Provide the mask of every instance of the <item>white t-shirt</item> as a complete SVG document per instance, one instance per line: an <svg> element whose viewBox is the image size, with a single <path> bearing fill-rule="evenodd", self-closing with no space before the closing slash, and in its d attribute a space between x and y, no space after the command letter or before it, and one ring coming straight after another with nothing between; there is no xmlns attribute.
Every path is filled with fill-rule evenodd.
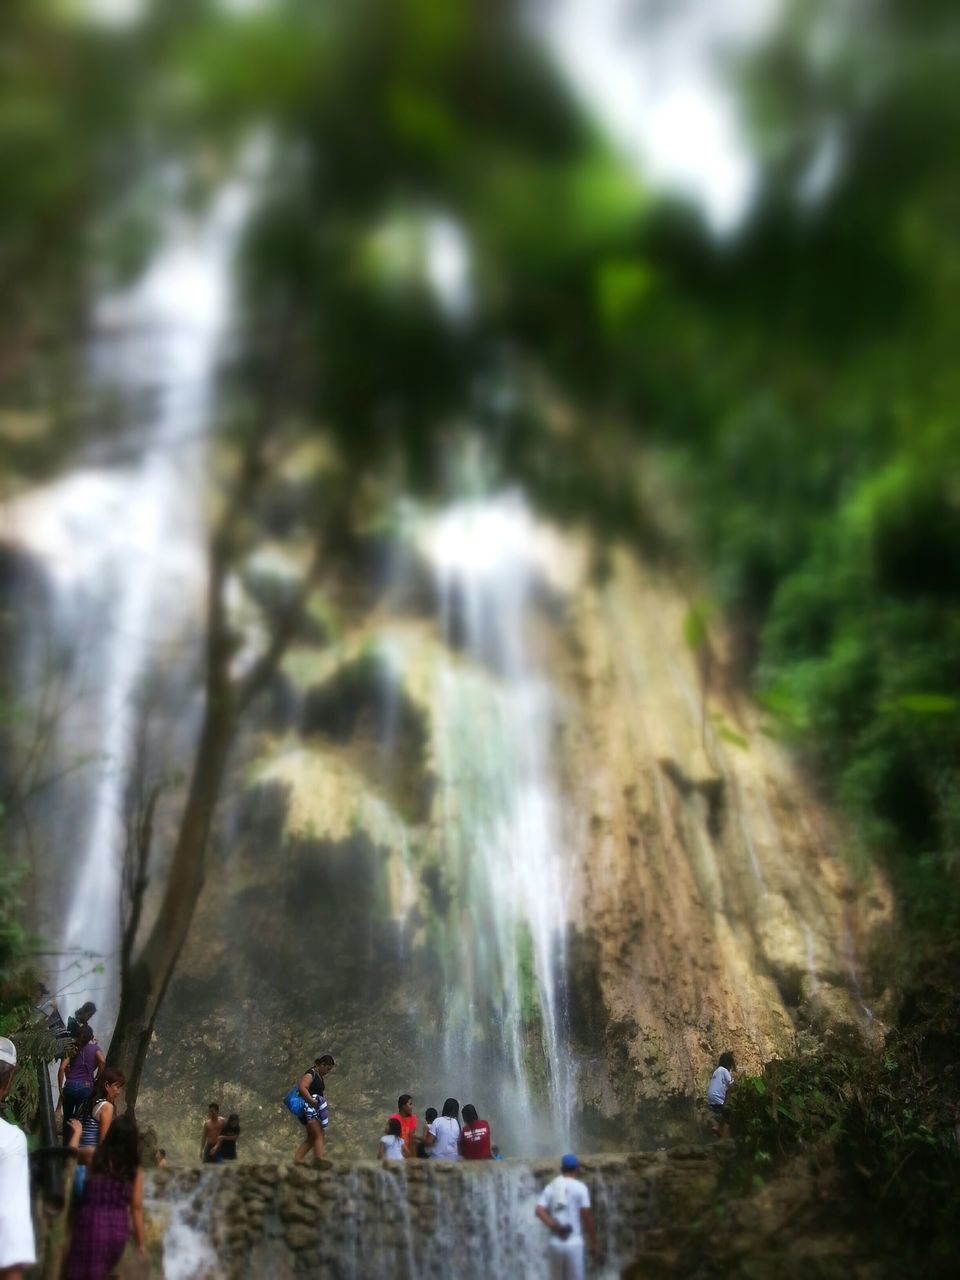
<svg viewBox="0 0 960 1280"><path fill-rule="evenodd" d="M428 1130L436 1139L435 1143L428 1148L428 1153L431 1158L453 1160L461 1159L459 1151L460 1127L458 1122L455 1118L441 1116L429 1124Z"/></svg>
<svg viewBox="0 0 960 1280"><path fill-rule="evenodd" d="M395 1135L390 1133L382 1135L380 1141L384 1149L384 1160L403 1160L403 1140Z"/></svg>
<svg viewBox="0 0 960 1280"><path fill-rule="evenodd" d="M0 1118L0 1269L21 1265L28 1266L36 1262L34 1234L31 1214L29 1172L26 1137L20 1129Z"/></svg>
<svg viewBox="0 0 960 1280"><path fill-rule="evenodd" d="M707 1092L707 1100L709 1104L720 1105L724 1104L727 1092L733 1082L733 1076L727 1068L718 1065L711 1078Z"/></svg>
<svg viewBox="0 0 960 1280"><path fill-rule="evenodd" d="M586 1184L575 1178L560 1174L541 1193L538 1204L546 1209L561 1226L568 1225L572 1228L569 1240L582 1239L581 1210L591 1208L589 1189Z"/></svg>

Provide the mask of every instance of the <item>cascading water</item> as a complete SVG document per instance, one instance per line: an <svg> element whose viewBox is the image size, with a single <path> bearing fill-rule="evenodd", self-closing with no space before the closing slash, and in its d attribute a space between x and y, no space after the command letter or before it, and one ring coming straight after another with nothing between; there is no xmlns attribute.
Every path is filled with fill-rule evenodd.
<svg viewBox="0 0 960 1280"><path fill-rule="evenodd" d="M520 1277L537 1280L548 1275L547 1234L534 1212L540 1190L556 1175L556 1167L515 1161L446 1164L430 1161L410 1161L398 1166L359 1162L326 1170L285 1170L245 1167L163 1174L147 1181L146 1214L162 1225L164 1274L171 1280L204 1280L211 1276L328 1275L347 1280L422 1280L454 1274L467 1280ZM617 1276L657 1217L655 1190L666 1162L653 1155L632 1164L608 1156L586 1173L602 1257L589 1273L604 1280Z"/></svg>
<svg viewBox="0 0 960 1280"><path fill-rule="evenodd" d="M458 889L447 952L444 1046L449 1076L491 1090L490 1072L495 1069L500 1109L508 1115L518 1149L570 1140L572 1079L565 1027L564 981L568 883L555 781L550 772L550 747L554 713L552 690L529 659L526 631L536 574L534 523L520 494L457 503L432 522L425 545L436 576L445 656L435 675L435 762L439 780L443 858ZM501 1060L491 1068L491 1043L500 1045Z"/></svg>
<svg viewBox="0 0 960 1280"><path fill-rule="evenodd" d="M129 444L121 450L135 459L127 465L81 467L58 482L15 501L4 514L5 533L39 560L47 578L49 606L45 623L67 654L67 692L57 731L56 756L78 775L57 819L46 820L57 865L51 879L60 888L46 903L44 926L47 937L59 940L61 960L52 985L67 999L82 992L96 994L101 1039L116 1009L115 956L119 938L124 789L128 783L138 696L149 673L171 659L190 664L204 570L200 513L205 432L210 419L216 366L229 314L231 253L249 203L251 182L247 179L226 185L200 224L171 213L160 251L141 280L128 293L103 299L98 309L98 329L111 335L96 342L91 361L93 380L120 398L128 415ZM95 757L76 759L77 744L95 744ZM90 966L99 959L103 976L91 979Z"/></svg>

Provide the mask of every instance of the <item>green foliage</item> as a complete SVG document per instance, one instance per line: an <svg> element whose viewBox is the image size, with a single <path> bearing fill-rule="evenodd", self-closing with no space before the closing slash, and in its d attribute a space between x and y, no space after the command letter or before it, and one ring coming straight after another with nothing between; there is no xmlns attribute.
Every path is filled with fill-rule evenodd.
<svg viewBox="0 0 960 1280"><path fill-rule="evenodd" d="M909 1241L913 1247L936 1254L949 1248L960 1213L960 1153L955 1130L960 1108L960 1080L954 1078L953 1065L960 1041L954 1000L938 992L922 997L927 1002L918 1021L889 1037L882 1053L847 1053L827 1051L769 1062L760 1075L739 1079L724 1108L738 1152L733 1174L742 1192L787 1160L804 1152L814 1167L831 1170L842 1181L842 1209L853 1221L868 1218L877 1230Z"/></svg>
<svg viewBox="0 0 960 1280"><path fill-rule="evenodd" d="M24 865L0 870L0 1034L12 1038L17 1046L18 1064L13 1085L4 1104L6 1114L27 1129L32 1126L38 1103L38 1065L47 1063L57 1056L56 1042L32 1005L39 986L39 978L34 959L35 943L22 923L24 914L21 892L26 873Z"/></svg>

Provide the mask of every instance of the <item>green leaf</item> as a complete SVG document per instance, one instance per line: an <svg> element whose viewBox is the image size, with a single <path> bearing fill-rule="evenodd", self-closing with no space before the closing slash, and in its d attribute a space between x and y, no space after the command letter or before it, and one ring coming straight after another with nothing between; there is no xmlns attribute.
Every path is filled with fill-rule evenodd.
<svg viewBox="0 0 960 1280"><path fill-rule="evenodd" d="M945 715L954 714L960 711L960 700L949 695L929 692L921 692L901 695L894 699L881 704L881 711L903 711L920 715Z"/></svg>

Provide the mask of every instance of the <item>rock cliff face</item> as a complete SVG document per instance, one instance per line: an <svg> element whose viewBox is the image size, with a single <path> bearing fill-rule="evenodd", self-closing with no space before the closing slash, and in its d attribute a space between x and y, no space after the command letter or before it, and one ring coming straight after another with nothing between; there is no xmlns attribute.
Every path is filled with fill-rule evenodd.
<svg viewBox="0 0 960 1280"><path fill-rule="evenodd" d="M277 1101L314 1056L328 1049L344 1062L330 1087L338 1152L371 1152L400 1090L415 1093L418 1113L451 1093L487 1112L506 1150L552 1149L559 1093L574 1101L573 1128L588 1145L630 1144L647 1134L656 1106L701 1094L718 1053L731 1048L746 1067L790 1046L798 1030L869 1038L885 1008L863 965L890 922L890 898L875 874L853 881L839 857L840 835L746 696L727 683L721 629L692 647L683 639L690 598L671 576L622 548L606 556L601 576L588 541L528 522L523 527L526 568L520 595L440 595L429 522L387 556L395 570L378 578L368 566L342 566L313 601L314 632L290 652L258 719L237 745L234 777L190 940L160 1021L141 1106L164 1120L163 1144L189 1155L209 1095L242 1114L249 1153L274 1158L298 1139ZM471 628L487 626L499 599L514 612L507 650L470 646ZM269 591L285 572L282 547L245 577L246 590ZM527 732L539 744L535 767L517 744ZM557 927L538 920L540 906L553 912ZM531 847L542 862L524 866Z"/></svg>
<svg viewBox="0 0 960 1280"><path fill-rule="evenodd" d="M872 1037L876 1024L863 996L862 958L890 921L890 901L884 885L873 875L855 883L840 859L840 835L748 698L725 684L722 634L711 638L712 650L695 652L682 640L689 605L671 581L621 552L603 587L580 587L570 607L571 650L576 656L567 673L576 699L562 750L587 832L579 848L580 887L575 918L578 950L604 1011L609 1052L581 1071L581 1094L603 1110L613 1092L626 1107L631 1099L697 1091L720 1050L733 1049L740 1065L753 1067L792 1044L797 1029L810 1026L823 1033ZM616 1050L634 1070L610 1073Z"/></svg>

